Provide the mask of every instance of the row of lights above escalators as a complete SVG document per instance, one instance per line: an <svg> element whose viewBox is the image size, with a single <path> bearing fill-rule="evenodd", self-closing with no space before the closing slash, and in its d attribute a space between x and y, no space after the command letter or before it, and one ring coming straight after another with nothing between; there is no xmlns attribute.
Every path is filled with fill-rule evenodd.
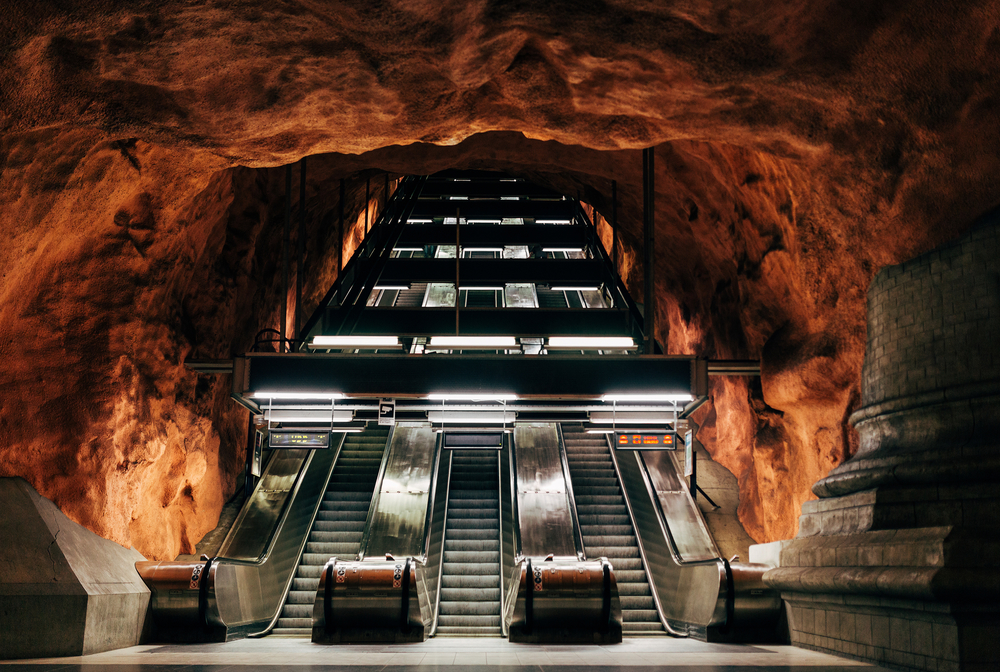
<svg viewBox="0 0 1000 672"><path fill-rule="evenodd" d="M486 350L515 349L520 347L519 339L511 336L431 336L426 347L433 349L464 350L481 349ZM352 335L350 336L317 336L309 343L309 347L315 349L398 349L403 347L398 336L372 336ZM631 337L596 337L554 336L547 339L545 348L555 350L633 350L638 347Z"/></svg>

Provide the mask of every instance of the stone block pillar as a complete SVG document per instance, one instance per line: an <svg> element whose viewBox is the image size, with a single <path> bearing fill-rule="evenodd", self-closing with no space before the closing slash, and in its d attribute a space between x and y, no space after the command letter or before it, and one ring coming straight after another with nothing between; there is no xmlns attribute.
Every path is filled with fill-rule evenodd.
<svg viewBox="0 0 1000 672"><path fill-rule="evenodd" d="M765 574L765 582L781 591L787 604L792 642L798 645L909 669L949 671L1000 670L1000 212L992 212L960 239L902 264L880 270L868 292L868 332L862 383L862 406L850 419L862 439L858 454L834 470L812 488L819 499L803 504L798 537L782 546L779 567Z"/></svg>
<svg viewBox="0 0 1000 672"><path fill-rule="evenodd" d="M10 659L84 655L139 644L148 636L150 593L135 569L135 562L146 559L139 553L102 538L67 518L52 502L42 497L21 478L0 478L0 644L0 659Z"/></svg>

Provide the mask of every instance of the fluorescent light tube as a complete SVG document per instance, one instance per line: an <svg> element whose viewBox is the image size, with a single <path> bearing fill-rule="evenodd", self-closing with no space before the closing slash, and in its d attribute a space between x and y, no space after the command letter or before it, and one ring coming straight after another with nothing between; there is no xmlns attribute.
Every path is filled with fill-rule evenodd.
<svg viewBox="0 0 1000 672"><path fill-rule="evenodd" d="M518 347L516 338L503 336L431 336L429 347L459 349L473 349L480 348L489 349L512 348Z"/></svg>
<svg viewBox="0 0 1000 672"><path fill-rule="evenodd" d="M315 348L379 348L400 347L399 339L395 336L372 336L356 335L352 336L346 335L344 336L316 336L308 346Z"/></svg>
<svg viewBox="0 0 1000 672"><path fill-rule="evenodd" d="M411 289L410 285L406 284L400 284L396 285L377 285L373 288L378 291L405 291Z"/></svg>
<svg viewBox="0 0 1000 672"><path fill-rule="evenodd" d="M462 248L463 252L503 252L503 247L478 247L464 246L463 244Z"/></svg>
<svg viewBox="0 0 1000 672"><path fill-rule="evenodd" d="M295 400L316 399L343 399L345 394L337 392L320 392L292 391L257 391L250 394L250 397L260 399L291 399Z"/></svg>
<svg viewBox="0 0 1000 672"><path fill-rule="evenodd" d="M599 288L596 286L550 286L550 291L599 291Z"/></svg>
<svg viewBox="0 0 1000 672"><path fill-rule="evenodd" d="M584 252L583 248L575 247L544 247L542 252L548 252L552 253L559 252Z"/></svg>
<svg viewBox="0 0 1000 672"><path fill-rule="evenodd" d="M426 396L428 400L446 401L457 400L464 400L477 401L481 400L492 401L514 401L518 399L517 395L508 393L476 392L464 392L462 393L433 393Z"/></svg>
<svg viewBox="0 0 1000 672"><path fill-rule="evenodd" d="M504 286L462 286L459 288L463 291L504 291Z"/></svg>
<svg viewBox="0 0 1000 672"><path fill-rule="evenodd" d="M637 347L631 337L559 337L553 336L548 339L547 348L554 349L632 349Z"/></svg>
<svg viewBox="0 0 1000 672"><path fill-rule="evenodd" d="M572 220L564 219L537 219L534 221L538 224L570 224ZM578 247L573 249L579 249Z"/></svg>
<svg viewBox="0 0 1000 672"><path fill-rule="evenodd" d="M601 400L607 402L607 401L622 402L668 402L685 403L693 400L692 395L684 393L662 393L630 394L621 394L613 393L604 395Z"/></svg>

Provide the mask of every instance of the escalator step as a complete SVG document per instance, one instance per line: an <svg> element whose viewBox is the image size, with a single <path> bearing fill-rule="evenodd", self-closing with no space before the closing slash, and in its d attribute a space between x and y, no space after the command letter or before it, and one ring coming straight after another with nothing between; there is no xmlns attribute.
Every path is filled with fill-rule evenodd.
<svg viewBox="0 0 1000 672"><path fill-rule="evenodd" d="M585 549L589 557L607 556L614 569L622 606L624 634L663 634L647 578L638 549L637 541L619 484L606 440L595 438L563 427L563 433Z"/></svg>
<svg viewBox="0 0 1000 672"><path fill-rule="evenodd" d="M293 590L290 590L286 600L286 604L308 605L311 609L316 597L316 590L309 591L303 590L295 590L293 584ZM316 583L318 589L318 580Z"/></svg>
<svg viewBox="0 0 1000 672"><path fill-rule="evenodd" d="M452 574L442 576L442 588L469 589L489 589L496 588L499 584L499 578L497 575L483 574Z"/></svg>

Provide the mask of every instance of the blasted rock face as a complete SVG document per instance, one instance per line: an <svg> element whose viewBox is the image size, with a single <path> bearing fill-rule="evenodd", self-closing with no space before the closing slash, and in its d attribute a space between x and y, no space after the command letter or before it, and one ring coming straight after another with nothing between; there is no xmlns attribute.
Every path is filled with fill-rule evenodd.
<svg viewBox="0 0 1000 672"><path fill-rule="evenodd" d="M309 155L306 310L312 310L335 276L337 181L348 178L346 256L356 246L366 178L383 169L399 175L459 167L508 170L580 197L608 217L610 180L619 181L622 273L634 295L642 296L640 148L657 147L657 335L672 352L723 358L762 358L762 378L713 381L713 404L698 415L704 444L741 480L741 520L758 541L791 536L810 486L855 449L845 418L858 406L864 335L864 293L873 273L955 236L1000 199L995 177L1000 166L998 10L994 5L765 3L700 2L654 7L636 4L503 6L486 3L382 5L343 2L318 6L251 2L194 7L170 1L136 9L91 2L51 5L19 3L0 19L4 50L0 55L0 260L4 273L0 290L0 475L21 475L74 519L100 534L159 559L189 551L214 522L242 464L247 419L227 398L227 380L198 378L181 366L186 356L227 357L247 349L258 329L277 326L276 248L284 200L281 165Z"/></svg>

